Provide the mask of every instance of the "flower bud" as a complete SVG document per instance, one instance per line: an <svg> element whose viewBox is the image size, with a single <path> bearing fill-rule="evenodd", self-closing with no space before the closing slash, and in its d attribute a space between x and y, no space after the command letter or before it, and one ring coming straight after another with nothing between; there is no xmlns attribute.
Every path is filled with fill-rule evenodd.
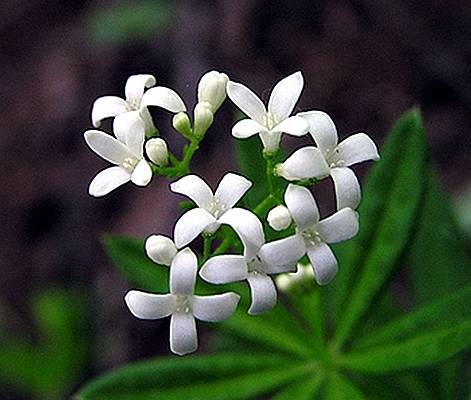
<svg viewBox="0 0 471 400"><path fill-rule="evenodd" d="M148 157L152 162L161 167L167 165L168 161L168 150L166 142L161 138L152 138L146 142L145 149L146 149L146 153Z"/></svg>
<svg viewBox="0 0 471 400"><path fill-rule="evenodd" d="M173 118L172 123L173 127L184 136L187 137L191 137L192 132L190 120L186 112L180 112L176 114L175 114Z"/></svg>
<svg viewBox="0 0 471 400"><path fill-rule="evenodd" d="M277 275L275 279L275 283L278 289L282 292L288 292L297 287L304 285L313 283L314 279L314 271L311 263L305 264L297 263L297 271L293 273L286 273Z"/></svg>
<svg viewBox="0 0 471 400"><path fill-rule="evenodd" d="M226 97L226 86L229 79L226 74L215 71L211 71L203 75L198 85L198 102L205 102L209 103L209 107L213 114L217 111L225 99Z"/></svg>
<svg viewBox="0 0 471 400"><path fill-rule="evenodd" d="M267 220L269 224L274 230L279 231L283 230L289 227L292 219L288 208L282 205L279 205L274 208L268 213Z"/></svg>
<svg viewBox="0 0 471 400"><path fill-rule="evenodd" d="M194 111L194 134L198 137L202 137L206 132L213 122L213 113L210 108L208 102L200 102L195 106Z"/></svg>
<svg viewBox="0 0 471 400"><path fill-rule="evenodd" d="M174 243L171 239L165 236L161 235L152 235L146 239L145 246L146 252L149 258L156 263L169 266L177 253L177 248Z"/></svg>

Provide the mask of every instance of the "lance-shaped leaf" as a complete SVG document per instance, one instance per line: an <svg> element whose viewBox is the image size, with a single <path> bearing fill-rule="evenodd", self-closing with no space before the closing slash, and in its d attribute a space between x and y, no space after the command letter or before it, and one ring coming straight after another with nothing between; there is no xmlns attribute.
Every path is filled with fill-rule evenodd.
<svg viewBox="0 0 471 400"><path fill-rule="evenodd" d="M362 400L366 398L358 388L345 377L333 371L329 377L329 382L327 388L326 399L329 400L345 399L354 400Z"/></svg>
<svg viewBox="0 0 471 400"><path fill-rule="evenodd" d="M324 382L324 374L319 371L318 373L314 372L314 376L305 376L297 380L290 383L290 385L280 391L274 396L270 399L275 400L310 400L316 397L322 386Z"/></svg>
<svg viewBox="0 0 471 400"><path fill-rule="evenodd" d="M430 332L436 329L447 328L454 324L458 324L466 320L471 320L471 285L450 294L429 304L425 305L410 313L394 320L366 336L360 339L357 343L356 349L364 349L382 345L389 344L409 338L422 332Z"/></svg>
<svg viewBox="0 0 471 400"><path fill-rule="evenodd" d="M400 263L404 250L409 242L417 222L417 214L422 200L425 177L425 166L426 142L419 112L411 111L400 119L383 150L383 159L373 168L365 190L363 205L359 210L362 223L362 230L358 238L353 240L346 262L342 267L343 277L336 288L341 299L340 304L345 302L334 340L335 347L339 348L345 343L380 291ZM353 287L349 293L348 286Z"/></svg>
<svg viewBox="0 0 471 400"><path fill-rule="evenodd" d="M471 318L464 321L454 324L448 327L430 331L421 332L411 338L393 343L380 347L370 348L364 351L357 351L346 354L339 360L339 364L343 367L354 371L372 374L377 374L388 373L413 368L418 368L432 365L451 357L468 348L471 346Z"/></svg>
<svg viewBox="0 0 471 400"><path fill-rule="evenodd" d="M292 380L312 373L312 365L306 364L298 364L291 359L273 355L227 354L201 357L172 358L160 359L133 364L115 370L101 377L87 385L76 395L76 400L145 400L153 398L164 400L179 400L183 399L192 400L202 399L209 400L213 399L222 400L248 399L268 392L272 392L285 385Z"/></svg>

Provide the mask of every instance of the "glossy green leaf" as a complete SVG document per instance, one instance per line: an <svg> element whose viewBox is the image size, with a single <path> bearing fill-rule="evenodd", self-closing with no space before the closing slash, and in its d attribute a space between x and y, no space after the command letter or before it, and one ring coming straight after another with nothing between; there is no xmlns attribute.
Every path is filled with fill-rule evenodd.
<svg viewBox="0 0 471 400"><path fill-rule="evenodd" d="M125 366L109 373L101 377L84 387L76 396L76 400L146 400L150 399L173 400L208 400L213 399L224 400L247 399L272 391L286 384L292 380L308 374L313 366L306 364L298 364L291 359L273 355L226 354L213 356L158 359Z"/></svg>
<svg viewBox="0 0 471 400"><path fill-rule="evenodd" d="M471 318L471 285L461 289L431 303L423 306L408 314L400 317L381 327L369 335L359 339L357 348L369 348L375 346L391 343L402 340L422 332L429 332L435 329L446 328L452 325Z"/></svg>
<svg viewBox="0 0 471 400"><path fill-rule="evenodd" d="M144 244L143 240L120 236L107 235L103 240L107 254L124 277L133 285L139 289L159 293L164 293L168 291L169 268L165 266L159 266L148 258L145 253Z"/></svg>
<svg viewBox="0 0 471 400"><path fill-rule="evenodd" d="M324 381L324 375L318 372L314 372L314 376L306 376L302 378L290 383L290 385L285 388L272 397L271 400L310 400L316 397L321 388Z"/></svg>
<svg viewBox="0 0 471 400"><path fill-rule="evenodd" d="M327 388L327 393L326 400L336 400L340 399L357 400L367 399L358 388L345 377L337 373L333 372L329 377L329 382Z"/></svg>
<svg viewBox="0 0 471 400"><path fill-rule="evenodd" d="M427 331L418 333L416 336L405 340L386 345L382 347L372 348L362 351L356 351L343 355L339 360L340 365L353 371L374 374L388 373L406 369L428 366L442 361L455 355L471 346L471 318L462 322L458 323L446 328L438 329L431 332Z"/></svg>
<svg viewBox="0 0 471 400"><path fill-rule="evenodd" d="M341 268L338 285L333 287L344 300L344 304L334 340L337 349L345 343L380 291L400 264L401 258L413 234L417 221L417 216L423 196L425 179L426 143L420 115L418 111L411 111L399 120L382 152L383 159L374 166L365 187L363 202L359 209L361 225L361 232L348 249L348 257L344 256L347 261Z"/></svg>

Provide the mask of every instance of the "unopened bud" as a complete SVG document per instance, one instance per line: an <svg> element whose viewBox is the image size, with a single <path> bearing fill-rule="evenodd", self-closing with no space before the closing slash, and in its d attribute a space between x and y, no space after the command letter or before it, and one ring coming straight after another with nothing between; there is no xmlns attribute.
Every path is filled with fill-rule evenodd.
<svg viewBox="0 0 471 400"><path fill-rule="evenodd" d="M288 292L294 288L302 286L308 284L312 284L314 280L314 271L311 263L305 264L297 263L297 271L293 273L286 273L277 275L275 279L275 283L278 289L283 292Z"/></svg>
<svg viewBox="0 0 471 400"><path fill-rule="evenodd" d="M208 102L201 102L196 105L194 109L194 134L198 137L202 137L206 132L213 122L213 113L210 108Z"/></svg>
<svg viewBox="0 0 471 400"><path fill-rule="evenodd" d="M156 263L169 266L177 253L177 248L174 243L171 239L165 236L161 235L152 235L146 239L145 246L146 252L149 258Z"/></svg>
<svg viewBox="0 0 471 400"><path fill-rule="evenodd" d="M198 85L198 102L205 102L209 103L209 107L213 114L217 111L225 99L226 97L226 86L229 79L225 73L221 73L213 70L203 75Z"/></svg>
<svg viewBox="0 0 471 400"><path fill-rule="evenodd" d="M292 219L288 208L282 205L279 205L274 208L268 213L267 220L269 224L274 230L279 231L283 230L289 227Z"/></svg>
<svg viewBox="0 0 471 400"><path fill-rule="evenodd" d="M145 149L146 149L146 153L148 157L152 162L161 167L167 165L168 161L168 150L166 142L161 138L152 138L146 142Z"/></svg>
<svg viewBox="0 0 471 400"><path fill-rule="evenodd" d="M192 133L190 120L187 113L185 112L180 112L176 114L175 114L173 118L172 123L173 127L184 136L186 137L190 137Z"/></svg>

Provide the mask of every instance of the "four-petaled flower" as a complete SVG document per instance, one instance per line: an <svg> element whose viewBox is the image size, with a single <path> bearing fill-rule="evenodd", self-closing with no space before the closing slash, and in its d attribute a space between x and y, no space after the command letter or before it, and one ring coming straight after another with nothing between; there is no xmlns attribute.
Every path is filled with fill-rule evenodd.
<svg viewBox="0 0 471 400"><path fill-rule="evenodd" d="M308 124L303 118L296 116L290 116L299 98L304 84L301 72L296 72L277 83L272 92L268 104L268 110L258 96L247 87L239 83L229 81L227 85L227 95L234 102L237 107L247 115L250 119L244 119L236 123L232 129L232 135L237 138L247 138L258 133L267 152L274 152L278 150L282 132L292 135L299 136L306 134L308 129Z"/></svg>
<svg viewBox="0 0 471 400"><path fill-rule="evenodd" d="M146 186L150 181L152 177L152 171L150 166L143 156L143 149L145 137L145 132L144 123L141 119L129 114L127 114L113 124L113 128L116 138L101 131L95 130L89 130L85 132L84 137L87 144L94 152L104 159L115 165L115 166L104 169L96 175L90 184L89 189L89 194L96 197L104 196L116 188L130 181L139 186Z"/></svg>
<svg viewBox="0 0 471 400"><path fill-rule="evenodd" d="M232 209L235 205L246 192L252 184L249 180L239 175L232 173L227 173L220 182L214 194L206 182L196 175L188 175L171 184L170 187L173 192L185 195L194 201L198 207L190 210L183 214L177 222L174 229L174 240L177 247L182 248L195 239L201 232L213 233L218 229L221 223L221 219L228 210Z"/></svg>
<svg viewBox="0 0 471 400"><path fill-rule="evenodd" d="M314 139L318 147L310 146L304 147L296 151L284 162L277 166L277 173L286 179L291 181L314 178L321 179L330 175L334 183L338 210L348 207L356 210L361 198L361 192L358 180L354 172L348 166L368 160L378 160L379 156L377 148L371 138L364 133L355 134L338 143L338 137L336 128L332 120L326 113L319 111L312 111L296 114L309 122L309 132Z"/></svg>
<svg viewBox="0 0 471 400"><path fill-rule="evenodd" d="M305 251L302 238L296 235L265 244L263 229L260 220L251 212L244 209L232 209L224 214L220 221L231 226L239 236L244 246L244 255L221 255L210 258L203 266L200 271L200 276L209 283L221 284L244 280L247 280L251 290L252 303L247 313L252 314L259 314L267 311L275 305L277 297L276 288L270 274L276 274L295 270L297 261L302 257Z"/></svg>
<svg viewBox="0 0 471 400"><path fill-rule="evenodd" d="M197 334L195 319L211 322L218 322L226 319L235 311L240 297L236 293L228 292L223 294L204 296L193 295L197 270L197 259L195 255L189 248L185 248L175 256L170 267L170 294L155 294L132 290L126 294L125 301L129 309L134 316L141 319L160 319L171 315L170 328L170 345L171 351L179 355L183 355L195 351L198 345Z"/></svg>
<svg viewBox="0 0 471 400"><path fill-rule="evenodd" d="M99 127L102 120L111 117L116 117L120 118L121 115L130 113L142 119L145 125L145 132L150 133L156 130L149 112L147 108L149 105L161 107L175 113L187 110L179 95L171 89L164 87L155 87L144 92L146 88L150 88L156 84L154 76L147 74L130 75L125 86L125 99L115 96L104 96L97 99L92 106L92 122L95 127Z"/></svg>
<svg viewBox="0 0 471 400"><path fill-rule="evenodd" d="M296 225L296 232L295 237L303 238L304 248L303 254L307 254L314 271L316 281L321 285L329 283L337 273L338 267L337 261L331 249L327 244L340 242L354 237L358 232L359 227L358 218L358 214L350 208L344 208L325 219L321 220L316 202L311 192L307 188L297 185L291 184L287 187L284 198L285 203Z"/></svg>

